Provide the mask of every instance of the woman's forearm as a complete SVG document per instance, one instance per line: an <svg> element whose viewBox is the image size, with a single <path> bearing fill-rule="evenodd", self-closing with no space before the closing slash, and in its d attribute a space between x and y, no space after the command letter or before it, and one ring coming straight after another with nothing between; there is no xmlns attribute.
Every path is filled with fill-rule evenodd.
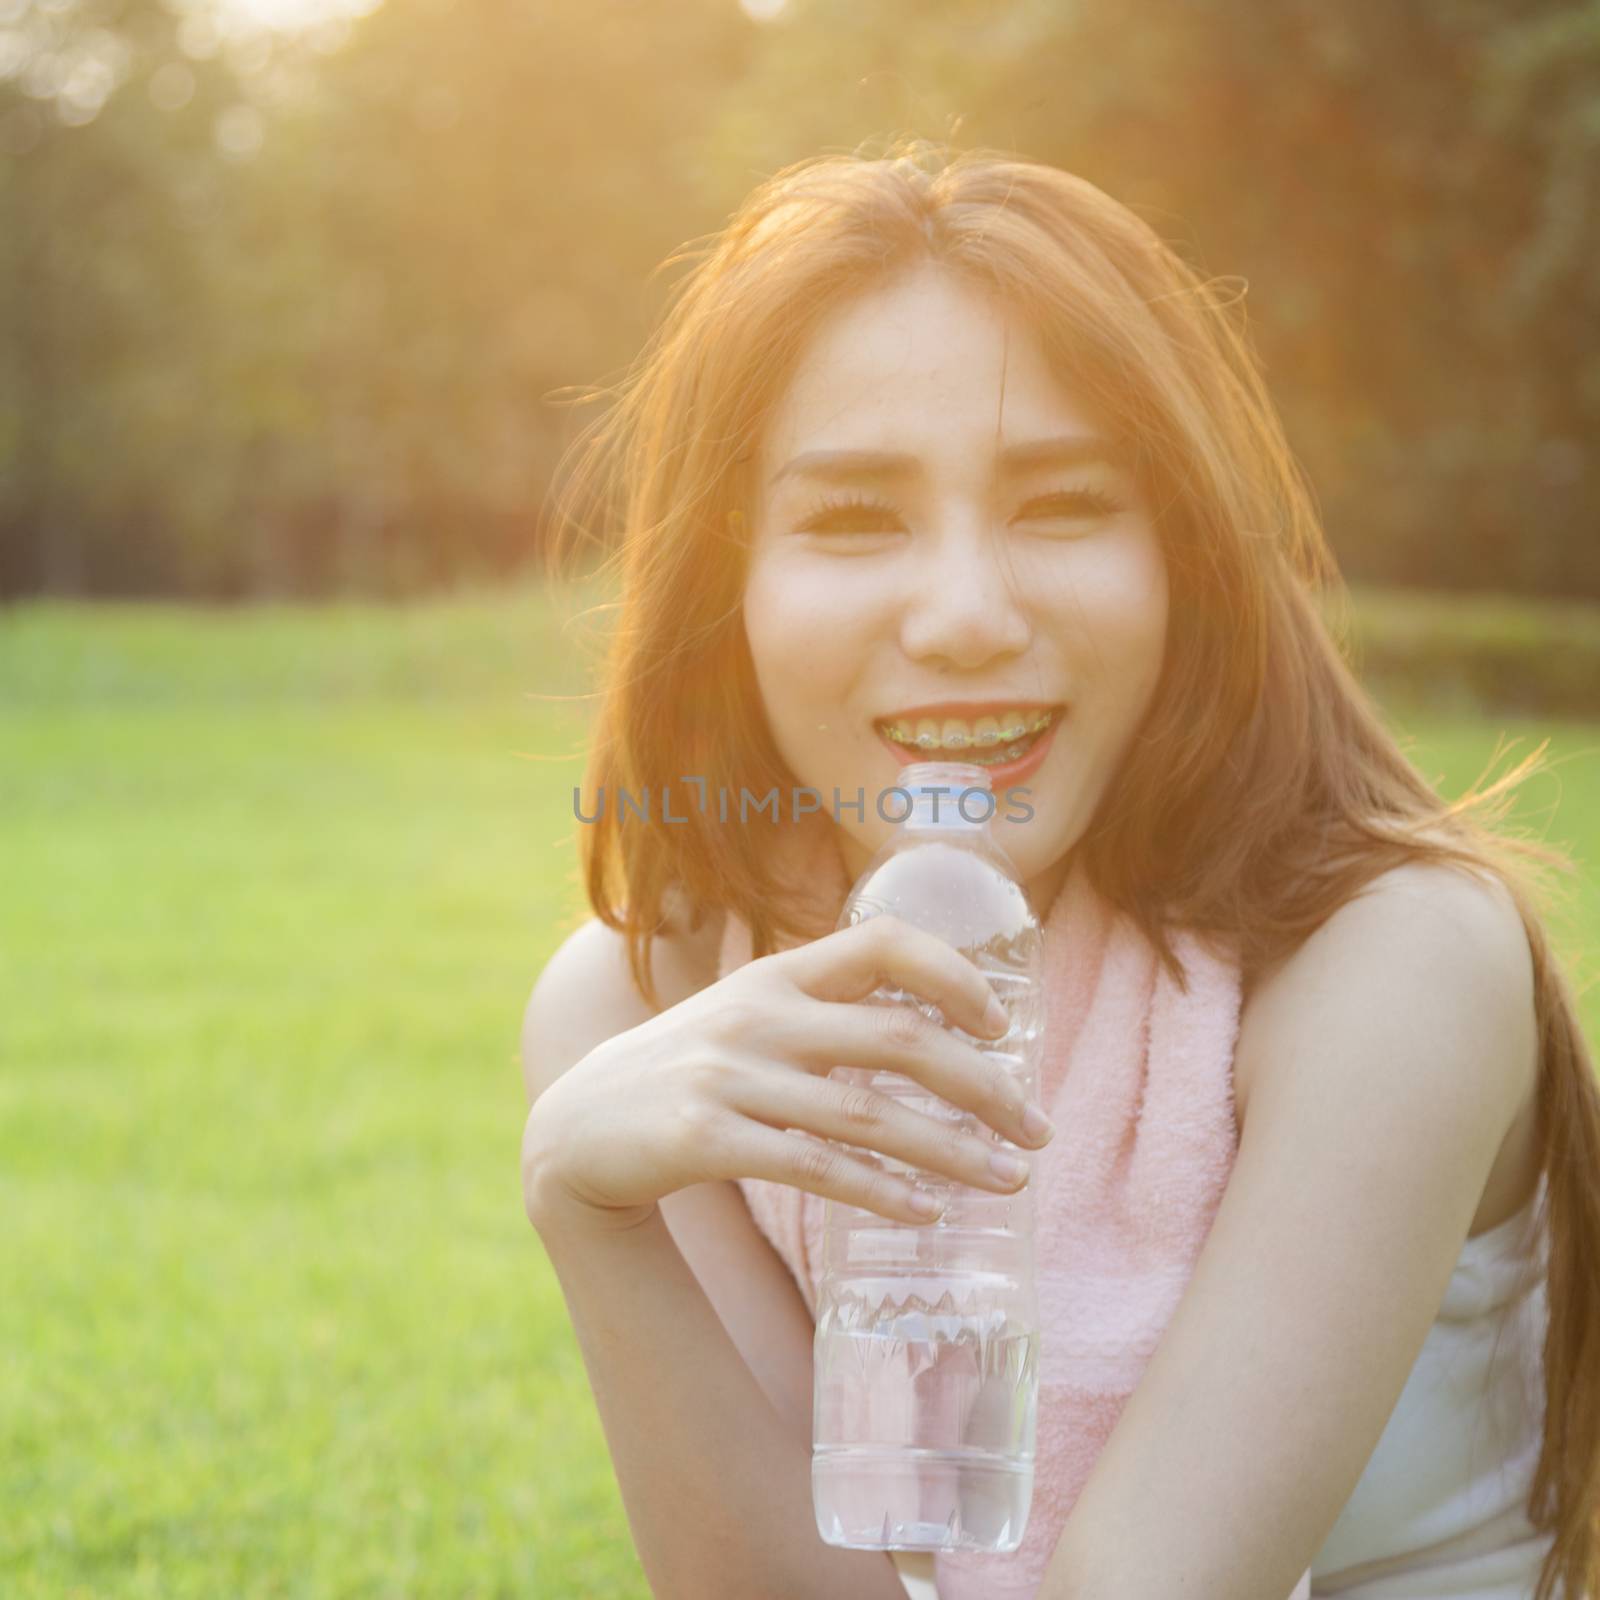
<svg viewBox="0 0 1600 1600"><path fill-rule="evenodd" d="M657 1600L905 1600L905 1590L888 1554L831 1547L818 1536L811 1502L809 1445L785 1422L755 1378L679 1250L658 1208L632 1226L615 1228L558 1202L541 1207L534 1220L562 1288L596 1400L638 1554Z"/></svg>

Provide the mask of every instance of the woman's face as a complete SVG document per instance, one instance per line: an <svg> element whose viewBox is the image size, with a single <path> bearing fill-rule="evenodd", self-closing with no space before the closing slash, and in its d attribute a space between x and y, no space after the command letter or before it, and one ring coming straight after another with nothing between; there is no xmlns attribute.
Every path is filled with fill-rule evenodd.
<svg viewBox="0 0 1600 1600"><path fill-rule="evenodd" d="M894 737L934 731L957 748L918 751L912 759L965 761L990 751L982 742L1058 707L1038 766L1008 783L999 768L992 833L1016 865L1042 915L1151 701L1162 664L1168 605L1167 575L1149 510L1130 474L1085 448L1097 433L1093 417L1055 382L1029 329L937 268L927 268L845 307L819 330L769 419L759 450L743 621L771 733L798 783L817 789L831 818L835 786L845 802L865 791L864 818L841 809L839 845L853 876L895 829L878 814L877 797L901 781ZM867 452L898 458L892 462L819 460L816 453ZM889 795L883 809L897 819L905 801Z"/></svg>

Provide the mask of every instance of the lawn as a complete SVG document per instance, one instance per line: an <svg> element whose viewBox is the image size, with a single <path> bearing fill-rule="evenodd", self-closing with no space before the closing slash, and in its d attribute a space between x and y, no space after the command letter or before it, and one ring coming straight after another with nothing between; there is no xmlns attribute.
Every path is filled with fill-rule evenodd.
<svg viewBox="0 0 1600 1600"><path fill-rule="evenodd" d="M580 696L595 629L562 630L576 603L525 590L404 607L283 607L255 611L31 604L0 617L0 1462L0 1592L9 1597L451 1596L646 1597L560 1290L522 1213L517 1158L525 1105L515 1052L530 979L581 911L570 804L588 710ZM1503 736L1522 754L1548 733L1554 770L1530 783L1516 814L1577 855L1584 875L1563 948L1590 961L1600 948L1600 726L1394 711L1421 769L1452 795L1480 774ZM1590 1037L1600 1036L1600 989L1584 996Z"/></svg>

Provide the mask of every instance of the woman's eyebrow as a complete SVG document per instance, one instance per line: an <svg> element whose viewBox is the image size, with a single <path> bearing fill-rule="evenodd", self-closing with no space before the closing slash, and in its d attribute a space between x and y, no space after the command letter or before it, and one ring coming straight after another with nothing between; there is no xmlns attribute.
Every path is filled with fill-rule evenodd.
<svg viewBox="0 0 1600 1600"><path fill-rule="evenodd" d="M794 475L831 481L855 481L915 476L923 469L920 459L910 454L860 449L812 450L795 456L771 477L769 488ZM1001 469L1013 472L1094 464L1119 465L1118 455L1111 440L1099 436L1082 434L1047 438L1014 444L1000 451Z"/></svg>

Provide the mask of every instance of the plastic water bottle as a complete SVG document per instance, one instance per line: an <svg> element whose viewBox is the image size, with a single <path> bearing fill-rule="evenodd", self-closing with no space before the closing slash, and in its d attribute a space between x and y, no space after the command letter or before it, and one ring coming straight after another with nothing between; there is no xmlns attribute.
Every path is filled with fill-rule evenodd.
<svg viewBox="0 0 1600 1600"><path fill-rule="evenodd" d="M1032 1498L1037 1406L1039 1331L1033 1252L1033 1175L1016 1195L980 1190L853 1145L850 1153L910 1179L948 1202L934 1223L904 1223L829 1199L824 1205L824 1247L814 1339L813 1500L820 1535L826 1543L850 1548L1010 1552L1022 1541ZM948 941L982 968L1012 1017L1009 1032L994 1042L953 1030L1015 1075L1027 1097L1036 1099L1043 1020L1040 926L1011 862L989 832L996 801L981 764L928 762L903 768L901 785L913 798L907 816L855 885L840 916L840 928L889 912ZM839 1066L830 1076L870 1088L1009 1150L1016 1148L977 1117L902 1074ZM897 988L881 987L869 1003L912 1005L951 1029L936 1004Z"/></svg>

